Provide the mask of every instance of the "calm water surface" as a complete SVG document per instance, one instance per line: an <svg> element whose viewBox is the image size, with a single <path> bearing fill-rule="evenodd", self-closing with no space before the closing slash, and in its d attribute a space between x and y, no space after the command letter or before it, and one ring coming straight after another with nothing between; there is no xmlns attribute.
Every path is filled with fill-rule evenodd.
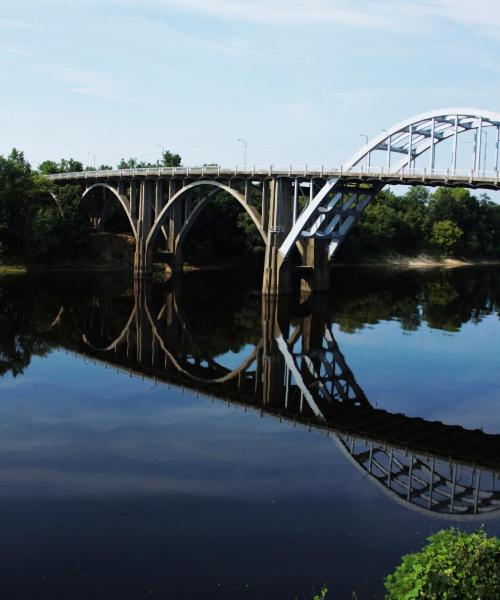
<svg viewBox="0 0 500 600"><path fill-rule="evenodd" d="M256 282L244 278L191 275L174 282L139 286L131 280L107 276L14 277L0 279L0 518L0 597L16 599L240 598L277 599L309 598L326 582L336 598L383 598L383 577L397 565L402 554L418 549L430 533L452 524L469 531L484 523L488 533L500 535L500 319L500 268L472 268L449 271L407 272L336 270L331 294L300 302L263 303Z"/></svg>

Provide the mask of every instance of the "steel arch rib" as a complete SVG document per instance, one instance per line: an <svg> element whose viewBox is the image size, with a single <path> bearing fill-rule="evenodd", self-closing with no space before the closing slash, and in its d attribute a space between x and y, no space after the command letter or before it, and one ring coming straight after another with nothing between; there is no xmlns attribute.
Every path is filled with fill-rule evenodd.
<svg viewBox="0 0 500 600"><path fill-rule="evenodd" d="M175 194L171 198L162 210L156 220L146 240L146 247L147 249L158 234L160 229L164 224L169 211L176 202L188 191L200 186L214 186L224 191L232 196L236 199L249 215L256 226L265 243L267 243L267 236L262 227L260 220L260 216L255 208L246 203L244 197L240 193L226 185L214 180L202 180L191 183L184 187Z"/></svg>
<svg viewBox="0 0 500 600"><path fill-rule="evenodd" d="M458 127L457 136L471 130L477 130L481 121L486 126L500 127L500 113L474 108L444 108L418 114L403 120L377 136L370 141L355 154L341 167L347 173L360 163L373 152L382 150L381 146L384 142L392 148L393 137L400 135L399 141L407 153L395 170L399 171L403 169L410 163L433 147L453 136L456 122ZM309 237L320 237L333 239L333 229L338 225L340 221L328 223L326 232L319 231L326 218L326 214L321 212L320 208L329 195L343 181L340 177L328 180L324 186L313 199L300 216L279 249L280 260L283 261L304 231L307 225L313 218ZM329 257L335 251L350 229L355 220L351 220L342 233ZM425 123L441 118L432 134L425 130ZM342 198L340 191L331 204L331 208ZM423 126L412 131L412 127L419 125ZM361 209L360 214L362 214L369 201ZM384 186L383 182L379 189L374 191L379 192ZM465 124L468 119L473 122Z"/></svg>
<svg viewBox="0 0 500 600"><path fill-rule="evenodd" d="M124 210L131 226L135 238L137 238L137 232L136 227L131 217L130 210L130 206L127 198L118 193L116 189L109 185L104 183L96 183L91 186L85 190L85 191L82 195L82 199L90 192L94 189L101 188L107 189L113 193L120 203Z"/></svg>
<svg viewBox="0 0 500 600"><path fill-rule="evenodd" d="M491 123L500 124L500 113L485 110L476 108L444 108L418 114L408 118L398 123L377 136L350 158L347 162L343 164L343 169L349 171L366 157L369 153L373 151L381 144L389 138L398 133L403 131L411 126L436 118L441 118L458 116L464 118L483 119Z"/></svg>

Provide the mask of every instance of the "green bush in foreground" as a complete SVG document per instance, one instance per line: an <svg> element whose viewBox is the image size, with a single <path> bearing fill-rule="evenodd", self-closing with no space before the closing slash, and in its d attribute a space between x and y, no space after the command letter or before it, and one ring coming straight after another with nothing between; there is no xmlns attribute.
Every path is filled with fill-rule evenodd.
<svg viewBox="0 0 500 600"><path fill-rule="evenodd" d="M500 596L500 538L488 538L483 530L468 535L452 528L435 534L428 538L429 543L419 552L405 556L395 572L386 578L385 585L387 592L386 600L406 600L415 599L438 600L498 600Z"/></svg>

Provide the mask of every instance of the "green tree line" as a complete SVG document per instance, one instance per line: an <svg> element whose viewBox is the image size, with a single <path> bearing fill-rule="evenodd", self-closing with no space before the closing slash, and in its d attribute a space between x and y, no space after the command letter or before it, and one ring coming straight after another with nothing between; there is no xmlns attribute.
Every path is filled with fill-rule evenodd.
<svg viewBox="0 0 500 600"><path fill-rule="evenodd" d="M366 209L362 217L350 234L341 250L340 256L345 259L354 259L391 253L398 253L406 255L416 255L423 252L429 252L445 257L478 257L500 258L500 206L494 202L485 194L478 196L463 188L439 188L432 192L426 188L418 186L409 189L404 195L397 195L390 190L383 190Z"/></svg>

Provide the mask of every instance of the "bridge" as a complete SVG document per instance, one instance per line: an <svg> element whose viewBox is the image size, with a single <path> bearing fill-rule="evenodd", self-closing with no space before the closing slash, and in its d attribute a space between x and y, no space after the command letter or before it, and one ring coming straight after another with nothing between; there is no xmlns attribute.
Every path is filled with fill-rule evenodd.
<svg viewBox="0 0 500 600"><path fill-rule="evenodd" d="M92 216L93 225L101 231L104 227L112 202L118 202L127 216L136 245L134 271L139 278L152 272L155 251L160 247L165 250L173 273L183 269L183 244L192 226L209 202L219 194L225 194L239 203L253 221L266 247L262 290L264 294L290 293L293 289L294 273L299 273L302 289L321 291L329 288L329 266L339 248L374 197L387 185L415 185L499 189L500 113L467 108L437 110L414 116L384 131L338 168L321 167L317 168L256 168L186 167L90 171L49 176L57 184L72 183L82 185L82 197L96 198L101 193L103 201ZM488 133L494 133L494 154L487 157ZM469 152L460 151L464 144Z"/></svg>
<svg viewBox="0 0 500 600"><path fill-rule="evenodd" d="M247 411L256 411L262 416L325 433L332 438L348 460L389 497L409 508L456 520L484 519L500 510L500 436L386 411L373 407L348 365L326 316L327 307L322 297L313 297L304 305L291 309L289 303L267 298L262 303L261 337L236 368L227 368L198 344L188 318L183 312L181 291L170 286L158 293L137 279L132 297L119 296L121 311L117 304L96 296L88 307L63 305L52 320L49 330L53 341L93 361L138 377L148 378L156 383L190 390ZM123 320L117 329L119 314Z"/></svg>

